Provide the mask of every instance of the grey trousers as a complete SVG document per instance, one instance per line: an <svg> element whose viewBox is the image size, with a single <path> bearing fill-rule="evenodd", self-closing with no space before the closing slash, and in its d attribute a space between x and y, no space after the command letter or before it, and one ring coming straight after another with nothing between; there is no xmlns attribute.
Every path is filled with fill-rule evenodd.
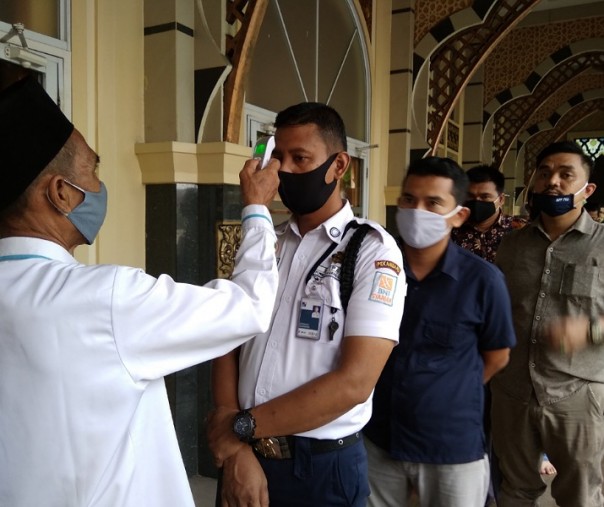
<svg viewBox="0 0 604 507"><path fill-rule="evenodd" d="M371 491L367 507L410 507L412 489L417 490L420 507L484 507L489 483L489 462L487 456L480 460L462 464L444 465L402 462L392 459L387 453L365 438L369 468L369 480Z"/></svg>
<svg viewBox="0 0 604 507"><path fill-rule="evenodd" d="M498 507L533 507L538 505L538 499L547 488L539 472L542 451L546 452L558 472L551 485L552 496L560 507L604 507L602 464L604 453L604 385L594 383L585 385L571 396L548 406L540 406L534 396L529 403L518 401L492 385L492 434L494 449L499 461L502 481L497 500Z"/></svg>

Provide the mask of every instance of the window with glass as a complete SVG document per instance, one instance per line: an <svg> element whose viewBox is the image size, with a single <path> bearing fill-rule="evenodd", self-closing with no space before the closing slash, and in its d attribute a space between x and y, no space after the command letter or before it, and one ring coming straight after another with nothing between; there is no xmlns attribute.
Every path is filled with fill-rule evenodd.
<svg viewBox="0 0 604 507"><path fill-rule="evenodd" d="M344 181L346 193L357 216L365 216L367 153L363 151L359 157L355 156L354 148L367 145L370 96L367 53L360 22L352 0L316 0L312 1L288 0L269 0L266 12L255 47L246 86L246 110L248 143L251 147L254 141L256 125L270 125L274 118L275 113L293 104L308 101L327 103L338 111L345 122L347 133L354 146L349 148L353 161Z"/></svg>
<svg viewBox="0 0 604 507"><path fill-rule="evenodd" d="M69 72L71 59L69 33L70 13L70 2L66 0L0 0L0 59L21 67L36 75L49 94L61 107L68 117L71 113L69 84L71 80L66 74Z"/></svg>

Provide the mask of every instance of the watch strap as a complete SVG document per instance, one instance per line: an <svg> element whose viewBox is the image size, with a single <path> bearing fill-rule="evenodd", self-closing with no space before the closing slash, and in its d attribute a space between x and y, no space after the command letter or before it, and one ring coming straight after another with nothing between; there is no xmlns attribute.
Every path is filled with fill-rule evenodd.
<svg viewBox="0 0 604 507"><path fill-rule="evenodd" d="M238 412L235 416L233 426L233 430L240 441L250 444L255 442L256 440L254 436L255 432L256 425L256 421L253 415L249 409L245 409ZM248 430L244 433L238 430L238 421L243 419L247 419L249 421Z"/></svg>

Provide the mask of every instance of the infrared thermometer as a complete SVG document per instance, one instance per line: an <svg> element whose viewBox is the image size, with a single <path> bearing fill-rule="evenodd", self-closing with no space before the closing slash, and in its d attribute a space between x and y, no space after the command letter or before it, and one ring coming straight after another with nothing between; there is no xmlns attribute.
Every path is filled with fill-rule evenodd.
<svg viewBox="0 0 604 507"><path fill-rule="evenodd" d="M275 147L275 143L274 136L272 136L259 138L254 147L253 153L253 157L261 160L260 164L259 169L264 169L270 160L272 152Z"/></svg>

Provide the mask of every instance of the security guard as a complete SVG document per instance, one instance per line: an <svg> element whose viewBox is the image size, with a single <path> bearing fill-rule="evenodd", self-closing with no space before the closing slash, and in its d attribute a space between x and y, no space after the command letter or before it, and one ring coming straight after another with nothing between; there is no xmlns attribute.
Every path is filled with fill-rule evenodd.
<svg viewBox="0 0 604 507"><path fill-rule="evenodd" d="M366 455L360 432L371 415L371 397L375 383L397 339L406 286L401 254L393 238L374 222L356 219L348 202L342 200L340 184L350 162L343 121L333 108L319 103L301 103L283 111L277 115L274 157L281 161L279 194L292 215L291 219L277 228L279 275L278 301L269 331L258 336L239 350L215 361L213 367L216 410L210 419L209 440L218 464L223 465L222 500L230 505L266 505L269 500L271 507L317 506L322 505L364 506L369 493ZM363 240L356 233L365 222L371 226Z"/></svg>

